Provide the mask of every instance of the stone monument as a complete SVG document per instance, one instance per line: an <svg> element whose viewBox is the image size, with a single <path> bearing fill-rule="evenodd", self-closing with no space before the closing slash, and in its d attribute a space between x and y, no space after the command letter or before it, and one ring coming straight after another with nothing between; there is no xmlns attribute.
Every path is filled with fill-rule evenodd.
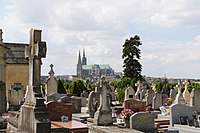
<svg viewBox="0 0 200 133"><path fill-rule="evenodd" d="M181 89L182 89L182 85L181 81L178 81L178 83L176 87L178 88L178 94L177 94L175 99L175 103L184 104L185 102L185 101L182 94Z"/></svg>
<svg viewBox="0 0 200 133"><path fill-rule="evenodd" d="M200 113L200 103L199 105L200 99L200 89L193 89L190 95L190 106L194 106L195 110L199 113Z"/></svg>
<svg viewBox="0 0 200 133"><path fill-rule="evenodd" d="M190 94L188 90L189 81L187 80L185 80L184 85L185 85L185 89L183 93L183 96L186 104L189 104L190 102Z"/></svg>
<svg viewBox="0 0 200 133"><path fill-rule="evenodd" d="M41 59L42 57L46 57L46 42L42 42L41 39L41 32L43 31L39 30L31 29L30 32L30 43L25 52L26 57L29 58L29 85L27 86L27 90L25 96L25 101L23 105L21 107L19 116L18 121L18 128L23 131L25 131L29 133L49 133L51 128L51 124L49 119L48 110L45 105L44 102L45 101L43 97L42 98L42 94L40 86L41 68L41 63L42 65Z"/></svg>
<svg viewBox="0 0 200 133"><path fill-rule="evenodd" d="M22 84L20 83L15 83L11 85L11 88L8 92L8 96L9 110L12 111L18 111L20 109L21 103L23 103L24 98L25 94L25 90Z"/></svg>
<svg viewBox="0 0 200 133"><path fill-rule="evenodd" d="M125 100L130 98L134 99L135 97L135 92L133 88L129 86L125 91Z"/></svg>
<svg viewBox="0 0 200 133"><path fill-rule="evenodd" d="M139 96L142 89L142 85L140 81L137 81L136 86L137 86L137 90L135 94L135 99L140 99L140 96Z"/></svg>
<svg viewBox="0 0 200 133"><path fill-rule="evenodd" d="M112 112L110 106L110 93L111 89L108 82L107 81L106 82L104 77L102 77L100 81L100 85L98 89L99 89L100 95L100 103L99 107L96 112L94 118L94 124L100 126L105 126L112 125Z"/></svg>
<svg viewBox="0 0 200 133"><path fill-rule="evenodd" d="M46 93L48 97L51 93L57 92L57 81L55 77L54 78L54 74L53 67L54 67L52 63L50 66L51 69L49 73L49 77L47 78L46 85L46 90L47 88Z"/></svg>

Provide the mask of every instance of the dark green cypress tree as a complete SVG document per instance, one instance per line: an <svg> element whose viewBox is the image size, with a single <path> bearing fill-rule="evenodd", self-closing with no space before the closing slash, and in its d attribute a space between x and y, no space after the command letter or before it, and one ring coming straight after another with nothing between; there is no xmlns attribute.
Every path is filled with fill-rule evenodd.
<svg viewBox="0 0 200 133"><path fill-rule="evenodd" d="M142 74L141 76L142 66L139 61L140 59L141 50L139 48L140 44L141 46L142 44L140 40L140 37L136 35L135 36L130 38L129 41L127 38L124 44L123 45L123 51L122 58L124 61L123 60L124 66L123 64L124 70L124 75L125 77L129 77L135 80L135 81L142 80Z"/></svg>

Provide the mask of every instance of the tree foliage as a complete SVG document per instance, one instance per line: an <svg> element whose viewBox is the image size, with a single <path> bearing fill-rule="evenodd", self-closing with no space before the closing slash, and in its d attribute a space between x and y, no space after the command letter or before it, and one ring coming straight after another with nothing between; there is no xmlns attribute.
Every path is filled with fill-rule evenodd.
<svg viewBox="0 0 200 133"><path fill-rule="evenodd" d="M66 94L66 91L64 87L63 82L61 79L58 79L57 84L57 92L61 94Z"/></svg>
<svg viewBox="0 0 200 133"><path fill-rule="evenodd" d="M122 58L124 61L123 60L124 66L123 64L124 70L124 75L125 77L129 77L135 80L135 81L140 80L142 80L142 74L141 76L142 66L139 61L140 59L141 50L139 48L140 44L141 46L142 44L140 40L140 37L136 35L135 36L130 38L129 41L127 38L124 44L123 45L123 51Z"/></svg>

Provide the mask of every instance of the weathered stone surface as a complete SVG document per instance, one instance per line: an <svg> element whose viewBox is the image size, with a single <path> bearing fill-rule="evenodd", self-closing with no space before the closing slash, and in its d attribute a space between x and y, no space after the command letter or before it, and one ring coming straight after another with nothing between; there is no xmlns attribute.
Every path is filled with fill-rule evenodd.
<svg viewBox="0 0 200 133"><path fill-rule="evenodd" d="M47 95L48 96L53 93L56 92L57 92L57 81L55 77L54 78L53 64L50 65L51 69L49 73L49 77L48 77L46 82L47 86L46 85L47 93L46 91Z"/></svg>
<svg viewBox="0 0 200 133"><path fill-rule="evenodd" d="M103 79L102 77L100 81L100 85L98 89L98 90L100 93L100 103L99 107L96 112L94 118L94 124L100 126L112 125L113 120L112 119L112 112L110 106L110 93L111 89L107 81L106 82L104 76Z"/></svg>
<svg viewBox="0 0 200 133"><path fill-rule="evenodd" d="M29 47L26 48L26 50L25 54L28 59L29 57L29 84L27 87L27 89L25 97L25 101L23 105L21 107L19 116L18 127L21 130L26 131L30 133L49 133L50 131L51 125L48 114L48 110L44 104L44 99L42 96L41 88L40 87L41 67L42 61L41 63L41 58L46 56L46 44L45 42L41 42L41 30L39 30L31 29L30 34L30 43Z"/></svg>
<svg viewBox="0 0 200 133"><path fill-rule="evenodd" d="M72 96L69 100L69 103L73 104L72 105L72 113L81 113L81 97Z"/></svg>
<svg viewBox="0 0 200 133"><path fill-rule="evenodd" d="M136 112L138 113L134 113L130 118L130 128L133 129L134 129L145 132L151 132L153 133L154 131L154 115L150 113L144 112Z"/></svg>
<svg viewBox="0 0 200 133"><path fill-rule="evenodd" d="M183 96L186 104L189 104L190 102L190 94L188 90L189 81L187 80L186 79L184 83L185 87L185 88L183 92Z"/></svg>
<svg viewBox="0 0 200 133"><path fill-rule="evenodd" d="M198 112L200 112L200 89L193 89L191 93L191 94L190 98L191 97L190 101L191 99L190 104L192 106L194 106L194 109Z"/></svg>
<svg viewBox="0 0 200 133"><path fill-rule="evenodd" d="M49 111L49 116L50 120L57 121L61 121L61 117L64 116L68 116L70 121L72 118L72 104L68 103L51 102L48 102L47 105L47 107Z"/></svg>
<svg viewBox="0 0 200 133"><path fill-rule="evenodd" d="M158 108L161 107L163 105L162 98L162 94L160 92L156 92L154 97L153 98L152 108L156 110L160 109Z"/></svg>
<svg viewBox="0 0 200 133"><path fill-rule="evenodd" d="M24 100L25 92L25 90L21 83L14 83L11 87L11 88L8 93L8 97L9 109L10 110L16 111L20 109L21 104Z"/></svg>
<svg viewBox="0 0 200 133"><path fill-rule="evenodd" d="M185 104L185 102L181 89L182 89L182 85L181 81L178 81L178 83L176 87L178 88L178 94L177 94L175 99L175 103L180 104Z"/></svg>
<svg viewBox="0 0 200 133"><path fill-rule="evenodd" d="M0 115L1 115L6 112L6 102L7 104L6 99L6 87L4 82L2 81L0 81Z"/></svg>
<svg viewBox="0 0 200 133"><path fill-rule="evenodd" d="M171 89L170 92L170 98L174 100L175 100L176 94L176 90L175 89Z"/></svg>
<svg viewBox="0 0 200 133"><path fill-rule="evenodd" d="M141 101L134 99L128 99L124 101L123 105L125 109L130 109L134 111L135 112L142 111L146 111L146 101Z"/></svg>
<svg viewBox="0 0 200 133"><path fill-rule="evenodd" d="M137 90L135 94L135 99L140 99L140 95L142 90L142 84L139 80L135 85L137 86Z"/></svg>
<svg viewBox="0 0 200 133"><path fill-rule="evenodd" d="M194 111L195 111L194 107L185 105L186 104L172 104L169 109L170 109L170 126L174 126L174 124L180 124L180 116L188 116L189 119L192 119L192 115L194 115Z"/></svg>
<svg viewBox="0 0 200 133"><path fill-rule="evenodd" d="M152 90L147 90L146 99L146 105L148 106L152 106L153 99L154 95L154 91Z"/></svg>
<svg viewBox="0 0 200 133"><path fill-rule="evenodd" d="M92 91L91 91L88 98L88 112L91 118L94 118L94 115L97 110L99 106L100 100L100 94L98 92Z"/></svg>
<svg viewBox="0 0 200 133"><path fill-rule="evenodd" d="M135 92L133 88L129 86L125 91L125 100L130 98L135 99Z"/></svg>

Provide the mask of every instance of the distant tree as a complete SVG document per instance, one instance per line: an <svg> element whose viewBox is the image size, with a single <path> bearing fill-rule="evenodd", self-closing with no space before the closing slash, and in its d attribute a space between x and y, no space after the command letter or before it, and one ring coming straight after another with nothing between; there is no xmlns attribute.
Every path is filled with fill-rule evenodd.
<svg viewBox="0 0 200 133"><path fill-rule="evenodd" d="M141 76L142 66L139 61L140 59L141 50L139 48L140 44L141 46L142 44L140 40L140 37L136 35L135 36L130 38L129 41L127 38L123 46L123 48L122 59L124 60L123 64L124 62L123 68L124 66L124 75L125 77L129 77L135 80L135 81L140 80L142 80L142 74Z"/></svg>
<svg viewBox="0 0 200 133"><path fill-rule="evenodd" d="M61 79L58 79L57 84L57 92L61 94L66 94L66 91L64 87L63 82Z"/></svg>
<svg viewBox="0 0 200 133"><path fill-rule="evenodd" d="M87 91L87 88L85 83L83 82L85 81L79 80L74 80L72 83L70 90L71 89L70 91L73 91L73 94L77 94L75 95L80 96L83 91Z"/></svg>

